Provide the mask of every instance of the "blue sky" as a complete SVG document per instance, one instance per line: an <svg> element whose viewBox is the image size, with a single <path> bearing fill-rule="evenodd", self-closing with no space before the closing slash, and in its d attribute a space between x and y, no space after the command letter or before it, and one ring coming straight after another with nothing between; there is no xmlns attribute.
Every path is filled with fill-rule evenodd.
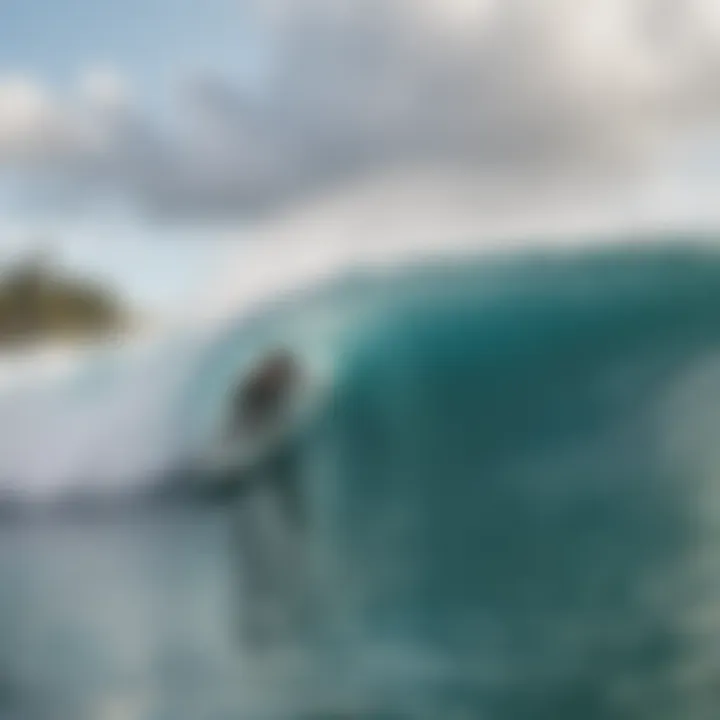
<svg viewBox="0 0 720 720"><path fill-rule="evenodd" d="M126 0L120 2L106 0L9 0L0 4L0 69L35 75L61 88L72 84L88 67L105 66L115 68L131 79L134 88L152 102L166 97L174 85L190 72L211 70L251 75L257 65L259 52L257 32L253 32L250 13L243 11L242 3L229 0Z"/></svg>

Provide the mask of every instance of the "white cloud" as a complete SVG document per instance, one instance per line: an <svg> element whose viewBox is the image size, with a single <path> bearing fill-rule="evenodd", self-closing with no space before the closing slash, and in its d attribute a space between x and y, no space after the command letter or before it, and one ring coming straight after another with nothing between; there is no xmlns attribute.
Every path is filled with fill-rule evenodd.
<svg viewBox="0 0 720 720"><path fill-rule="evenodd" d="M698 133L711 134L720 119L720 12L713 0L268 0L245 0L254 4L271 59L264 87L251 96L234 86L231 77L197 77L183 92L172 124L152 120L135 104L125 81L113 71L97 67L84 75L77 96L60 101L29 77L0 81L0 163L49 169L66 187L96 188L121 194L148 211L179 217L240 216L300 201L366 174L382 174L397 168L453 167L483 180L498 178L507 185L611 182L654 171L654 164Z"/></svg>
<svg viewBox="0 0 720 720"><path fill-rule="evenodd" d="M42 87L28 79L21 77L7 77L0 80L0 159L6 161L26 161L45 157L53 154L64 143L65 125L65 118Z"/></svg>
<svg viewBox="0 0 720 720"><path fill-rule="evenodd" d="M80 91L83 98L92 106L100 108L119 109L128 105L130 101L129 92L126 82L120 73L112 68L104 66L98 66L87 69L80 79Z"/></svg>

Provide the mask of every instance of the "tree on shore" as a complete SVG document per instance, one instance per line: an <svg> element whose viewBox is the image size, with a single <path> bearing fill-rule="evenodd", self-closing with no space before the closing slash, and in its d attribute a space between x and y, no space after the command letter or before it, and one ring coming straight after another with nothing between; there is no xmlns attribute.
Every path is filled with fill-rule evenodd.
<svg viewBox="0 0 720 720"><path fill-rule="evenodd" d="M111 291L94 282L65 275L42 254L25 259L9 268L5 268L0 280L0 346L17 345L46 341L65 340L70 341L97 338L127 330L130 320L130 314L118 297Z"/></svg>

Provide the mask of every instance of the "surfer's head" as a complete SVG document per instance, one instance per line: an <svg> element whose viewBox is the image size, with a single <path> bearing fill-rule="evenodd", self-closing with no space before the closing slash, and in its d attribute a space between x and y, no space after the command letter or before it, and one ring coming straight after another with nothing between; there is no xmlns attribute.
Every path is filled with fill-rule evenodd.
<svg viewBox="0 0 720 720"><path fill-rule="evenodd" d="M261 361L240 384L236 393L234 403L234 428L241 427L250 432L257 432L277 421L297 387L300 380L300 368L294 355L286 349L279 349L264 357Z"/></svg>

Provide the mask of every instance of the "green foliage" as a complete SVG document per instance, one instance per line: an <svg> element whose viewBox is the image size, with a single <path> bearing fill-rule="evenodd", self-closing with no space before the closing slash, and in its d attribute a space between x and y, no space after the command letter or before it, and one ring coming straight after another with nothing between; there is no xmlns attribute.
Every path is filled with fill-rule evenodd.
<svg viewBox="0 0 720 720"><path fill-rule="evenodd" d="M5 277L0 279L0 346L16 345L49 340L80 340L100 337L126 329L129 322L129 314L120 301L113 293L92 282L65 277L56 269L41 260L32 259L5 271Z"/></svg>

